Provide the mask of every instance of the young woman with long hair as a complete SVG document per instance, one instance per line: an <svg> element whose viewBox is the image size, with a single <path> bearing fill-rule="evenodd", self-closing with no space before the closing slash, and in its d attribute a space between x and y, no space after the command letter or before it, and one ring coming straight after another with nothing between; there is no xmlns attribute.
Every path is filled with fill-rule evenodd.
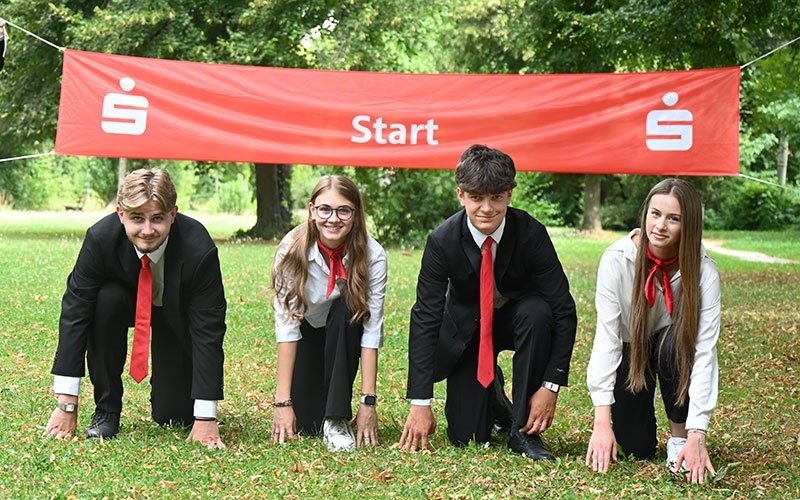
<svg viewBox="0 0 800 500"><path fill-rule="evenodd" d="M669 177L653 187L644 202L640 226L605 250L599 265L596 294L597 323L594 344L587 372L587 383L595 409L594 426L585 461L594 471L607 472L610 461L617 459L617 442L626 455L647 459L655 456L657 443L654 397L658 382L669 424L671 436L667 443L667 463L671 470L685 472L691 482L703 483L706 472L715 473L706 446L706 431L717 402L718 386L717 342L720 328L720 278L715 264L702 245L703 208L699 195L689 182Z"/></svg>
<svg viewBox="0 0 800 500"><path fill-rule="evenodd" d="M280 443L300 432L305 435L322 435L330 451L349 451L363 444L377 444L376 386L377 382L378 350L383 344L384 301L387 278L387 262L384 249L367 233L365 213L361 195L356 185L343 175L322 176L310 196L307 221L291 230L282 240L276 253L272 276L277 347L277 385L274 405L273 440ZM353 385L361 360L361 391L360 406L355 419L358 435L354 435L351 425Z"/></svg>

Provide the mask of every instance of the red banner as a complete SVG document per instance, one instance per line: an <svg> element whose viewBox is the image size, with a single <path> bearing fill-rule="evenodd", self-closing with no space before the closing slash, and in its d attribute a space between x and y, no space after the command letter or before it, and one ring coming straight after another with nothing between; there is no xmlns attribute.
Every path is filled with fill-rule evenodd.
<svg viewBox="0 0 800 500"><path fill-rule="evenodd" d="M608 173L674 175L738 175L739 168L739 68L626 74L510 75L414 74L328 71L208 64L65 50L62 87L55 152L66 155L294 164L372 166L419 168L454 168L462 151L475 142L498 148L513 156L518 170L572 173Z"/></svg>

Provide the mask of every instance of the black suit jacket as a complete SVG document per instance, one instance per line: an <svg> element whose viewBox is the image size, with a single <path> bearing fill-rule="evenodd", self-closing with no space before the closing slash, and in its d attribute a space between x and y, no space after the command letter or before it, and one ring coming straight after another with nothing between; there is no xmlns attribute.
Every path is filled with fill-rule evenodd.
<svg viewBox="0 0 800 500"><path fill-rule="evenodd" d="M417 286L417 297L411 313L407 397L415 399L432 398L434 383L447 377L464 352L479 328L479 284L481 253L468 228L466 211L462 210L449 218L429 235L423 255ZM512 300L533 294L541 297L550 305L555 326L549 362L544 373L545 380L567 386L570 361L574 344L577 324L576 310L567 279L545 227L524 211L509 207L504 232L496 251L494 272L496 285L501 295Z"/></svg>
<svg viewBox="0 0 800 500"><path fill-rule="evenodd" d="M226 305L217 248L206 229L197 221L178 212L169 234L169 239L165 253L163 308L163 315L170 328L181 336L193 359L192 399L219 400L223 398L223 340L226 329ZM129 287L134 304L141 264L117 214L113 212L88 229L76 263L67 280L67 288L62 300L62 308L59 325L59 340L52 371L56 375L83 377L85 373L85 355L98 291L103 283L116 281Z"/></svg>

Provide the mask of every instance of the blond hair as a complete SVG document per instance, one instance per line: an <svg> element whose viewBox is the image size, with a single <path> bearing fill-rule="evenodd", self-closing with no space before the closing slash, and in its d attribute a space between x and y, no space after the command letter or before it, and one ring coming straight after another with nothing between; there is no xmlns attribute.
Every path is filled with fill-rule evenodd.
<svg viewBox="0 0 800 500"><path fill-rule="evenodd" d="M169 212L176 206L177 196L175 187L169 174L165 170L159 169L148 170L144 169L138 169L127 175L119 187L117 195L117 203L123 212L127 212L138 209L150 201L155 201L164 212Z"/></svg>

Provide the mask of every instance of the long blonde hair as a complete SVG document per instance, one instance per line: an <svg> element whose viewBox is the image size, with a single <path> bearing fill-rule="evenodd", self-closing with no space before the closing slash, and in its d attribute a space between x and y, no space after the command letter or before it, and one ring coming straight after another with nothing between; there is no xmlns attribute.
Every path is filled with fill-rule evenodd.
<svg viewBox="0 0 800 500"><path fill-rule="evenodd" d="M366 229L366 218L359 189L349 178L339 175L323 176L312 191L309 201L312 206L320 194L332 190L339 194L352 203L355 209L352 228L347 237L345 252L347 256L347 275L346 286L343 296L349 310L353 312L351 322L367 320L370 316L367 300L367 293L369 284L368 269L368 237ZM308 304L305 294L305 287L308 276L308 251L317 243L319 232L310 210L307 221L293 229L292 241L284 258L273 266L272 277L272 287L291 317L301 320Z"/></svg>
<svg viewBox="0 0 800 500"><path fill-rule="evenodd" d="M678 255L678 262L681 278L681 293L676 297L672 323L666 335L676 335L676 366L679 377L676 396L681 407L687 402L691 371L693 367L699 318L701 249L703 222L703 209L699 195L691 184L681 179L669 178L660 182L651 189L643 205L631 302L631 359L628 380L628 389L635 393L646 387L646 374L652 338L647 323L648 307L644 292L644 284L651 265L647 255L649 240L646 233L646 219L652 197L661 194L674 196L679 202L681 210L681 231Z"/></svg>

